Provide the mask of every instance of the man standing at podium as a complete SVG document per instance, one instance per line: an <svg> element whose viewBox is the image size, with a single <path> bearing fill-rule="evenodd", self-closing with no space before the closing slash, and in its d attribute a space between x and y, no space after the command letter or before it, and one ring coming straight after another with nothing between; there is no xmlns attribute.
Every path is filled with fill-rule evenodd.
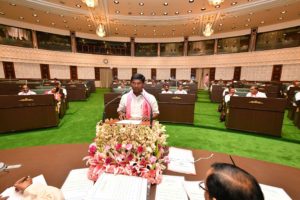
<svg viewBox="0 0 300 200"><path fill-rule="evenodd" d="M119 117L120 120L127 119L136 119L145 121L149 121L150 119L150 114L152 109L153 119L157 118L158 114L159 114L158 105L156 100L154 96L148 93L144 90L144 86L145 78L142 74L138 74L134 74L131 78L131 87L132 89L127 93L122 96L119 106L117 110Z"/></svg>
<svg viewBox="0 0 300 200"><path fill-rule="evenodd" d="M258 86L251 86L250 88L250 92L247 93L246 97L252 97L263 98L267 98L266 94L262 92L259 92L258 90Z"/></svg>

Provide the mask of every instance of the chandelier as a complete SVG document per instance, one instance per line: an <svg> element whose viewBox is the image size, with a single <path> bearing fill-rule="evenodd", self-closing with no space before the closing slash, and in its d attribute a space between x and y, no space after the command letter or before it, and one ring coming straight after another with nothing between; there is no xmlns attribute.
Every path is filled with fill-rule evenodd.
<svg viewBox="0 0 300 200"><path fill-rule="evenodd" d="M96 34L100 37L105 37L106 34L105 29L103 24L99 24L96 30Z"/></svg>
<svg viewBox="0 0 300 200"><path fill-rule="evenodd" d="M225 1L223 0L208 0L209 4L214 6L218 6Z"/></svg>
<svg viewBox="0 0 300 200"><path fill-rule="evenodd" d="M211 36L213 34L214 30L212 28L212 23L208 22L205 26L203 33L204 36L207 37Z"/></svg>
<svg viewBox="0 0 300 200"><path fill-rule="evenodd" d="M97 0L82 0L82 2L86 4L89 8L93 8L97 6Z"/></svg>

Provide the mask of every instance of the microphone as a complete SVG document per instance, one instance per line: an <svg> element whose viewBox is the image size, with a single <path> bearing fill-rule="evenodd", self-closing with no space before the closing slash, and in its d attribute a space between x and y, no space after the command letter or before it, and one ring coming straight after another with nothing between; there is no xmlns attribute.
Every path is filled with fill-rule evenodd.
<svg viewBox="0 0 300 200"><path fill-rule="evenodd" d="M141 94L147 103L149 104L150 108L150 128L152 129L153 118L153 114L152 107L150 103L146 97L141 93Z"/></svg>
<svg viewBox="0 0 300 200"><path fill-rule="evenodd" d="M129 92L129 91L124 90L122 93L110 101L104 106L102 119L102 123L104 123L106 115L105 109L112 103L123 96L125 94Z"/></svg>
<svg viewBox="0 0 300 200"><path fill-rule="evenodd" d="M2 171L7 172L8 172L9 169L12 169L19 168L23 165L19 164L13 165L8 165L2 162L0 162L0 172L4 172Z"/></svg>

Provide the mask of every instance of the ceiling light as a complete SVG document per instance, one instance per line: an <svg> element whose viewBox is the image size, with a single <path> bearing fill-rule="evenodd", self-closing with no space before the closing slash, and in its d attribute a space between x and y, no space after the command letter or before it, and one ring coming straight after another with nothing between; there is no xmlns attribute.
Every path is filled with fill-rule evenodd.
<svg viewBox="0 0 300 200"><path fill-rule="evenodd" d="M56 24L53 22L50 24L53 26Z"/></svg>
<svg viewBox="0 0 300 200"><path fill-rule="evenodd" d="M219 26L223 26L222 22L221 24L220 22Z"/></svg>
<svg viewBox="0 0 300 200"><path fill-rule="evenodd" d="M166 2L162 5L167 6L168 6L168 3Z"/></svg>
<svg viewBox="0 0 300 200"><path fill-rule="evenodd" d="M34 13L33 16L33 17L37 17L38 15Z"/></svg>
<svg viewBox="0 0 300 200"><path fill-rule="evenodd" d="M250 12L249 15L253 15L253 12Z"/></svg>
<svg viewBox="0 0 300 200"><path fill-rule="evenodd" d="M9 5L13 6L17 6L16 5L15 3L9 3Z"/></svg>
<svg viewBox="0 0 300 200"><path fill-rule="evenodd" d="M232 2L231 5L233 6L237 4L237 2Z"/></svg>
<svg viewBox="0 0 300 200"><path fill-rule="evenodd" d="M22 16L20 16L19 19L23 20L25 18Z"/></svg>
<svg viewBox="0 0 300 200"><path fill-rule="evenodd" d="M144 6L144 3L142 2L139 3L140 6Z"/></svg>
<svg viewBox="0 0 300 200"><path fill-rule="evenodd" d="M205 11L207 9L203 7L202 6L201 11Z"/></svg>
<svg viewBox="0 0 300 200"><path fill-rule="evenodd" d="M224 0L208 0L209 4L215 6L220 6L220 4L224 2Z"/></svg>
<svg viewBox="0 0 300 200"><path fill-rule="evenodd" d="M192 10L188 10L188 13L192 13Z"/></svg>
<svg viewBox="0 0 300 200"><path fill-rule="evenodd" d="M119 4L119 1L118 0L114 0L115 5L116 4Z"/></svg>
<svg viewBox="0 0 300 200"><path fill-rule="evenodd" d="M153 31L154 32L156 32L155 28Z"/></svg>
<svg viewBox="0 0 300 200"><path fill-rule="evenodd" d="M81 5L80 4L76 4L76 7L81 8Z"/></svg>
<svg viewBox="0 0 300 200"><path fill-rule="evenodd" d="M175 15L178 15L180 13L177 11L176 10Z"/></svg>
<svg viewBox="0 0 300 200"><path fill-rule="evenodd" d="M69 26L67 25L64 26L67 28L69 28Z"/></svg>
<svg viewBox="0 0 300 200"><path fill-rule="evenodd" d="M99 25L96 30L96 34L100 37L105 37L106 34L105 29L103 24L99 24Z"/></svg>
<svg viewBox="0 0 300 200"><path fill-rule="evenodd" d="M168 13L166 12L162 13L165 15L168 15Z"/></svg>
<svg viewBox="0 0 300 200"><path fill-rule="evenodd" d="M60 17L64 17L64 15L62 14L60 14Z"/></svg>
<svg viewBox="0 0 300 200"><path fill-rule="evenodd" d="M82 2L84 2L87 6L88 7L93 8L97 6L98 2L97 0L82 0Z"/></svg>
<svg viewBox="0 0 300 200"><path fill-rule="evenodd" d="M144 13L142 12L140 12L140 15L144 15Z"/></svg>
<svg viewBox="0 0 300 200"><path fill-rule="evenodd" d="M203 34L205 37L208 37L212 35L214 31L212 28L212 22L211 24L210 22L206 24L204 29Z"/></svg>
<svg viewBox="0 0 300 200"><path fill-rule="evenodd" d="M134 28L134 32L137 32L136 28L135 30Z"/></svg>
<svg viewBox="0 0 300 200"><path fill-rule="evenodd" d="M46 11L46 14L49 14L50 12L51 11Z"/></svg>
<svg viewBox="0 0 300 200"><path fill-rule="evenodd" d="M121 12L118 10L116 10L115 13L118 14Z"/></svg>
<svg viewBox="0 0 300 200"><path fill-rule="evenodd" d="M41 21L38 19L35 21L38 23Z"/></svg>
<svg viewBox="0 0 300 200"><path fill-rule="evenodd" d="M5 15L5 13L4 12L0 12L1 15Z"/></svg>
<svg viewBox="0 0 300 200"><path fill-rule="evenodd" d="M252 20L249 18L246 20L249 22Z"/></svg>
<svg viewBox="0 0 300 200"><path fill-rule="evenodd" d="M91 27L90 23L89 25L88 23L88 27Z"/></svg>
<svg viewBox="0 0 300 200"><path fill-rule="evenodd" d="M67 23L67 20L63 20L64 23Z"/></svg>
<svg viewBox="0 0 300 200"><path fill-rule="evenodd" d="M75 20L79 19L75 16L75 17L72 18Z"/></svg>
<svg viewBox="0 0 300 200"><path fill-rule="evenodd" d="M246 24L244 25L247 27L250 25Z"/></svg>
<svg viewBox="0 0 300 200"><path fill-rule="evenodd" d="M266 22L262 21L261 20L261 24L264 24Z"/></svg>
<svg viewBox="0 0 300 200"><path fill-rule="evenodd" d="M189 0L189 3L193 3L195 1L193 0Z"/></svg>
<svg viewBox="0 0 300 200"><path fill-rule="evenodd" d="M193 30L196 30L196 27L193 27Z"/></svg>
<svg viewBox="0 0 300 200"><path fill-rule="evenodd" d="M281 14L285 14L287 11L286 12L285 10L281 12Z"/></svg>
<svg viewBox="0 0 300 200"><path fill-rule="evenodd" d="M153 16L157 14L154 12L151 13L152 17Z"/></svg>
<svg viewBox="0 0 300 200"><path fill-rule="evenodd" d="M284 17L279 17L278 20L282 20L283 18Z"/></svg>

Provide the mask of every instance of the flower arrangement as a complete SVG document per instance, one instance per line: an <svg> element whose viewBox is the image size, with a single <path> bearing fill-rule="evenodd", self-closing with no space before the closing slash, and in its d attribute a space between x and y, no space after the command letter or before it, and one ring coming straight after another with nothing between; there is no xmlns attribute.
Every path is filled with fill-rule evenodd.
<svg viewBox="0 0 300 200"><path fill-rule="evenodd" d="M166 141L167 137L165 127L157 122L154 123L152 130L149 126L137 125L130 125L112 124L107 121L103 124L100 120L96 127L96 138L94 139L94 143L90 144L89 149L89 155L84 158L89 166L88 178L94 181L96 181L101 174L105 172L108 173L120 174L133 176L137 176L145 178L152 184L158 184L161 182L162 172L166 167L166 165L169 161L168 156L166 156L167 145Z"/></svg>

